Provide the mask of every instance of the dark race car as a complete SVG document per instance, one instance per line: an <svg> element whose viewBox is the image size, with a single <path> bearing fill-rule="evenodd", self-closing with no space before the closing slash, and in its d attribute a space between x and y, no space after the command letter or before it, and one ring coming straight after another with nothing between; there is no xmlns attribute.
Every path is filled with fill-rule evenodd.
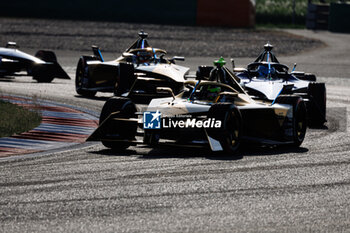
<svg viewBox="0 0 350 233"><path fill-rule="evenodd" d="M17 44L14 42L8 42L6 48L0 47L0 77L9 76L19 76L24 75L23 72L24 70L28 76L33 76L33 78L39 82L51 82L54 78L71 79L58 63L55 53L51 51L40 50L33 56L23 52L19 50Z"/></svg>
<svg viewBox="0 0 350 233"><path fill-rule="evenodd" d="M296 63L291 73L286 65L280 63L276 57L272 52L273 46L269 44L266 44L263 51L253 63L248 64L247 69L237 68L233 68L240 80L241 85L242 84L249 94L258 99L274 100L284 88L289 90L289 93L297 94L303 98L306 104L308 120L308 125L314 127L321 127L326 121L326 90L325 83L316 82L316 76L313 74L297 71L295 71Z"/></svg>
<svg viewBox="0 0 350 233"><path fill-rule="evenodd" d="M184 60L184 57L174 57L171 59L164 58L166 51L161 49L151 47L146 39L148 35L142 31L139 34L139 39L134 42L120 57L115 60L109 61L104 60L98 47L94 46L92 47L94 55L90 56L82 56L79 60L76 72L76 92L81 95L86 96L94 96L97 91L104 92L113 92L118 96L127 96L133 98L146 99L150 99L157 96L161 96L156 91L156 86L162 86L171 88L176 94L182 91L183 87L184 77L189 72L189 68L181 66L175 64L175 60Z"/></svg>
<svg viewBox="0 0 350 233"><path fill-rule="evenodd" d="M127 149L130 145L143 144L154 146L161 144L171 144L177 146L207 146L213 151L222 151L228 155L237 156L236 152L242 142L254 142L272 145L288 144L298 147L304 140L306 129L306 107L301 97L293 95L279 95L274 101L264 100L254 100L249 96L236 80L235 75L222 66L222 61L215 63L226 72L225 84L217 69L213 69L211 73L211 80L186 81L184 91L175 96L171 89L166 87L157 87L158 92L169 92L173 97L153 99L145 110L141 110L130 98L114 97L108 100L103 107L100 117L100 125L87 141L101 141L106 147L118 150Z"/></svg>

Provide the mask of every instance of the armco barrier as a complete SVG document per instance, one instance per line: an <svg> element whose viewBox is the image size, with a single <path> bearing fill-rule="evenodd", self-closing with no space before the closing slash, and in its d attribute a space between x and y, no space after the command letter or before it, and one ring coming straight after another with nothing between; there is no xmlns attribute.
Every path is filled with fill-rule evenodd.
<svg viewBox="0 0 350 233"><path fill-rule="evenodd" d="M12 0L10 1L1 1L0 5L1 9L0 16L46 18L96 20L102 20L122 22L154 23L161 24L199 25L208 26L222 26L245 27L250 27L254 26L255 16L255 5L253 0L223 0L219 1L207 0L178 0L174 1L154 0L147 1L143 0L61 0Z"/></svg>

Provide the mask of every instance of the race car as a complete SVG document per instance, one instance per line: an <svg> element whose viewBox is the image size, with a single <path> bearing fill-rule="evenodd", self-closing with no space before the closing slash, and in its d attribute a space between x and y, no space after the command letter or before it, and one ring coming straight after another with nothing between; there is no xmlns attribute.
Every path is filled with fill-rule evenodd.
<svg viewBox="0 0 350 233"><path fill-rule="evenodd" d="M252 142L273 145L289 144L296 147L300 146L304 139L306 131L306 108L303 100L300 96L280 94L274 101L264 100L255 100L250 97L236 80L238 78L223 65L222 59L216 62L218 68L213 69L209 78L213 81L201 80L186 81L184 91L175 96L171 89L167 87L157 87L158 93L169 92L173 97L153 99L144 111L129 98L119 97L113 97L104 104L100 117L99 127L91 134L87 141L101 141L104 146L117 150L122 150L136 144L146 144L150 146L156 146L160 144L169 144L177 146L196 146L207 147L214 151L221 151L228 155L240 157L237 151L242 142ZM223 82L217 69L226 72L226 80L230 81L230 85Z"/></svg>
<svg viewBox="0 0 350 233"><path fill-rule="evenodd" d="M312 127L322 127L326 121L326 90L325 83L316 82L316 75L297 71L295 71L296 63L294 66L292 72L289 73L289 67L280 63L276 57L272 52L273 46L268 43L264 46L264 50L253 63L248 64L247 68L237 68L233 67L234 71L239 78L241 84L249 94L255 99L270 100L270 101L274 100L286 85L290 86L290 93L296 94L302 97L306 103L307 113L308 125Z"/></svg>
<svg viewBox="0 0 350 233"><path fill-rule="evenodd" d="M171 59L164 58L166 52L165 50L151 47L146 39L148 34L142 31L139 34L139 39L134 42L120 57L115 60L109 61L104 60L100 50L97 46L92 46L94 55L90 56L82 56L79 60L76 72L76 92L83 96L91 97L95 95L97 91L104 92L114 92L114 95L128 97L135 99L150 99L157 96L163 96L156 93L156 87L161 86L168 87L172 89L175 94L180 93L183 89L184 76L189 73L189 68L174 64L176 60L184 60L184 57L178 57L176 56Z"/></svg>
<svg viewBox="0 0 350 233"><path fill-rule="evenodd" d="M18 49L16 42L8 42L5 48L0 46L0 77L9 76L19 76L24 75L22 71L25 71L27 76L33 76L33 79L39 82L51 82L54 78L69 79L71 78L68 75L62 68L58 63L55 53L51 51L44 50L40 50L33 56L23 52Z"/></svg>

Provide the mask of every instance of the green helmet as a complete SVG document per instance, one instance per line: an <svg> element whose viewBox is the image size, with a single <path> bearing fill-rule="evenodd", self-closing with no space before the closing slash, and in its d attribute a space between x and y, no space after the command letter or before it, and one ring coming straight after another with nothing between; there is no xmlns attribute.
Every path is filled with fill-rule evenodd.
<svg viewBox="0 0 350 233"><path fill-rule="evenodd" d="M214 60L214 65L217 66L223 67L226 63L226 62L222 56L221 55L220 59L219 59L215 61Z"/></svg>
<svg viewBox="0 0 350 233"><path fill-rule="evenodd" d="M207 92L214 93L219 93L221 91L221 87L217 86L218 87L212 87L211 89L210 85L207 90L209 91Z"/></svg>

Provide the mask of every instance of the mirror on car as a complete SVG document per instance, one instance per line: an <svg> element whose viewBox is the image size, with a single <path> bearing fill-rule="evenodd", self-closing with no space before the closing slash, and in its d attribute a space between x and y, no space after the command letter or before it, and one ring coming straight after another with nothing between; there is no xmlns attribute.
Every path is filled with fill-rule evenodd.
<svg viewBox="0 0 350 233"><path fill-rule="evenodd" d="M134 55L134 54L126 52L122 53L122 56L126 58L133 57Z"/></svg>
<svg viewBox="0 0 350 233"><path fill-rule="evenodd" d="M174 100L175 98L175 96L172 89L168 87L157 87L156 90L157 93L160 94L168 94L172 96Z"/></svg>
<svg viewBox="0 0 350 233"><path fill-rule="evenodd" d="M235 62L233 58L230 59L232 66L233 71L235 68Z"/></svg>
<svg viewBox="0 0 350 233"><path fill-rule="evenodd" d="M175 64L175 61L185 61L185 57L179 56L175 56L170 59L168 60L172 63Z"/></svg>

